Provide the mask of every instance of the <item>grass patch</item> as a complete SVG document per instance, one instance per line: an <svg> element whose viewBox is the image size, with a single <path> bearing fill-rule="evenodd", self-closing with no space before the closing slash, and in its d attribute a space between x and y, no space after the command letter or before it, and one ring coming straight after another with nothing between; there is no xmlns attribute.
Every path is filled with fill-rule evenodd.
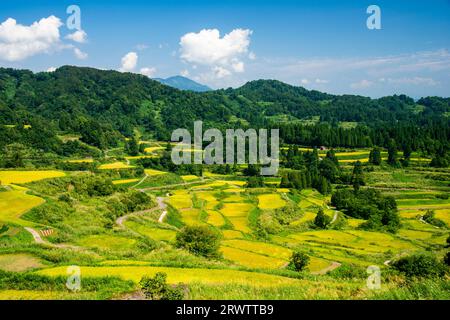
<svg viewBox="0 0 450 320"><path fill-rule="evenodd" d="M40 260L36 257L32 255L28 254L2 254L0 257L0 270L21 272L31 270L29 269L39 268L43 266Z"/></svg>

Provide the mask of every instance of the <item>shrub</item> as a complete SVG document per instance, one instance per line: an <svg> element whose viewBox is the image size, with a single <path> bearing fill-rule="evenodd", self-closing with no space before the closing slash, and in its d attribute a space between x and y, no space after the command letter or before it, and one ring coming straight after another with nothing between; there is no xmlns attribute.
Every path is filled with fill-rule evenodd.
<svg viewBox="0 0 450 320"><path fill-rule="evenodd" d="M182 248L186 249L192 253L198 255L206 257L217 257L221 254L219 254L220 237L218 233L208 227L202 226L187 226L182 229L176 236L176 245L178 248Z"/></svg>
<svg viewBox="0 0 450 320"><path fill-rule="evenodd" d="M310 259L309 256L302 252L296 251L294 251L290 259L290 265L289 263L290 268L294 269L294 270L299 272L305 270L305 269L308 264Z"/></svg>
<svg viewBox="0 0 450 320"><path fill-rule="evenodd" d="M156 300L182 300L184 297L184 291L182 285L171 286L167 284L167 274L162 272L157 272L153 278L149 277L143 277L139 283L147 299Z"/></svg>
<svg viewBox="0 0 450 320"><path fill-rule="evenodd" d="M361 228L373 230L385 230L390 232L394 232L400 228L400 218L397 210L397 206L394 198L390 196L383 196L379 191L371 189L361 190L356 192L346 189L341 190L337 190L331 197L331 204L339 210L343 210L348 216L367 220L361 227Z"/></svg>
<svg viewBox="0 0 450 320"><path fill-rule="evenodd" d="M450 266L450 251L448 251L445 255L443 260L444 262L447 266Z"/></svg>
<svg viewBox="0 0 450 320"><path fill-rule="evenodd" d="M367 275L366 268L357 265L349 264L344 264L339 267L327 273L327 275L328 275L334 278L343 279L353 279L357 278L359 279L363 279L367 278Z"/></svg>
<svg viewBox="0 0 450 320"><path fill-rule="evenodd" d="M326 229L327 227L330 223L331 222L331 218L329 216L325 215L323 210L324 209L320 208L314 220L314 225L317 227L321 229Z"/></svg>
<svg viewBox="0 0 450 320"><path fill-rule="evenodd" d="M391 266L396 270L402 273L408 277L442 277L445 273L445 266L440 262L437 259L434 255L428 254L416 254L404 257L403 257L392 263Z"/></svg>
<svg viewBox="0 0 450 320"><path fill-rule="evenodd" d="M72 203L72 200L69 194L65 193L63 194L61 194L58 198L59 201L61 201L69 203L69 204Z"/></svg>

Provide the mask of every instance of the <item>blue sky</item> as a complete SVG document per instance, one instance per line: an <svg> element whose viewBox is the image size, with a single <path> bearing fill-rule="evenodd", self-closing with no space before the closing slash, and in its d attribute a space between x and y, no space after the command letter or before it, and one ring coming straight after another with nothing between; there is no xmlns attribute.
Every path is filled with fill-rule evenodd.
<svg viewBox="0 0 450 320"><path fill-rule="evenodd" d="M450 0L418 1L263 1L174 1L46 1L2 0L0 4L0 66L45 71L67 64L142 73L152 77L165 77L180 74L215 88L238 86L255 79L277 79L291 84L338 94L351 93L377 97L401 92L416 97L431 95L450 96ZM68 29L66 8L74 3L81 9L81 30L74 36L75 29ZM377 4L381 10L381 30L369 30L366 25L368 5Z"/></svg>

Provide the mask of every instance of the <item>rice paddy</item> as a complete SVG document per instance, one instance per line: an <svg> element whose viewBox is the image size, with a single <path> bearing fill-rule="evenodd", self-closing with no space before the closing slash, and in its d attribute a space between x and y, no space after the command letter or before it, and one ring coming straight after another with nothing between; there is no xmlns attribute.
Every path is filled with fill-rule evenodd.
<svg viewBox="0 0 450 320"><path fill-rule="evenodd" d="M218 227L222 227L224 224L225 226L225 220L222 215L217 211L212 210L208 210L207 213L208 214L207 223L211 224L213 226Z"/></svg>
<svg viewBox="0 0 450 320"><path fill-rule="evenodd" d="M88 158L84 159L79 159L67 160L67 162L72 163L92 163L95 161L91 158Z"/></svg>
<svg viewBox="0 0 450 320"><path fill-rule="evenodd" d="M121 162L115 162L113 163L103 164L98 167L98 169L103 170L114 170L127 169L134 168L134 166Z"/></svg>
<svg viewBox="0 0 450 320"><path fill-rule="evenodd" d="M269 274L251 272L226 269L183 268L140 266L119 266L117 267L103 266L96 267L92 266L81 266L81 274L86 277L118 276L123 279L139 282L144 275L148 276L152 276L158 272L163 272L167 274L167 281L170 283L184 283L188 284L192 283L215 284L233 284L248 285L262 287L271 287L283 285L302 285L300 280ZM50 276L62 276L66 275L67 267L58 267L45 269L35 272L38 274Z"/></svg>
<svg viewBox="0 0 450 320"><path fill-rule="evenodd" d="M221 247L221 251L224 256L224 258L230 260L239 265L248 267L253 268L269 268L267 269L279 268L286 264L286 261L281 259L263 255L251 252L246 250L242 250L237 248L223 246L225 247Z"/></svg>
<svg viewBox="0 0 450 320"><path fill-rule="evenodd" d="M165 174L168 173L163 171L152 169L145 169L144 171L147 175L152 176Z"/></svg>
<svg viewBox="0 0 450 320"><path fill-rule="evenodd" d="M258 204L259 208L264 209L275 209L283 207L286 205L286 201L284 199L283 200L279 194L264 194L258 196Z"/></svg>
<svg viewBox="0 0 450 320"><path fill-rule="evenodd" d="M160 241L173 242L176 236L176 231L170 229L166 229L149 226L137 222L131 221L126 221L125 224L128 228L137 232L154 240Z"/></svg>
<svg viewBox="0 0 450 320"><path fill-rule="evenodd" d="M34 207L39 205L45 202L45 200L39 197L32 195L27 194L25 188L14 187L12 190L8 191L0 192L0 222L9 223L15 224L23 226L33 226L34 223L21 219L22 215Z"/></svg>
<svg viewBox="0 0 450 320"><path fill-rule="evenodd" d="M165 149L165 147L157 146L151 146L153 147L148 147L144 149L144 152L149 153L153 153L153 152Z"/></svg>
<svg viewBox="0 0 450 320"><path fill-rule="evenodd" d="M177 209L187 209L192 207L193 205L190 195L182 190L183 191L178 194L172 195L169 199L168 203L170 204Z"/></svg>
<svg viewBox="0 0 450 320"><path fill-rule="evenodd" d="M10 171L2 170L0 173L0 180L1 184L5 185L12 184L22 184L31 182L45 179L61 177L65 176L65 172L53 170L33 171Z"/></svg>
<svg viewBox="0 0 450 320"><path fill-rule="evenodd" d="M264 255L280 259L286 260L286 261L290 258L292 251L286 248L272 244L263 242L256 241L240 240L227 240L222 242L223 245L234 248L238 248L246 251Z"/></svg>
<svg viewBox="0 0 450 320"><path fill-rule="evenodd" d="M139 181L141 179L135 178L131 179L121 179L112 181L112 183L117 185L124 184L134 183Z"/></svg>
<svg viewBox="0 0 450 320"><path fill-rule="evenodd" d="M90 236L87 236L77 242L79 245L92 248L98 248L102 250L128 250L132 249L136 241L136 240L125 237L118 236L104 235L94 235Z"/></svg>
<svg viewBox="0 0 450 320"><path fill-rule="evenodd" d="M65 291L64 292L60 291L25 290L0 290L0 300L75 300L79 299L86 300L97 299L97 294L94 292L88 292L80 294L78 293L72 293Z"/></svg>
<svg viewBox="0 0 450 320"><path fill-rule="evenodd" d="M194 181L199 179L200 178L194 175L183 175L180 177L184 180L182 181L189 182Z"/></svg>

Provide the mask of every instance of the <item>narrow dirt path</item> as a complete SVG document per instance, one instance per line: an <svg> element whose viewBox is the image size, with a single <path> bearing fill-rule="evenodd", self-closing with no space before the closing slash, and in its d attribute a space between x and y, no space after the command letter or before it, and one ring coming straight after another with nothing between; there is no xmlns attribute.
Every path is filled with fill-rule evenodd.
<svg viewBox="0 0 450 320"><path fill-rule="evenodd" d="M164 198L160 197L157 197L158 206L162 209L162 212L158 220L159 223L162 223L167 214L167 209L166 211L167 206L165 202L164 204Z"/></svg>
<svg viewBox="0 0 450 320"><path fill-rule="evenodd" d="M42 238L36 230L32 228L28 227L24 227L24 229L30 233L33 237L35 242L39 244L49 244L48 242L43 239Z"/></svg>
<svg viewBox="0 0 450 320"><path fill-rule="evenodd" d="M139 182L129 188L135 188L144 182L149 176L150 175L146 174L145 175Z"/></svg>
<svg viewBox="0 0 450 320"><path fill-rule="evenodd" d="M84 250L94 255L98 256L98 254L90 250L89 249L74 245L61 243L60 244L56 244L49 242L41 237L38 231L32 228L28 227L24 227L24 229L30 233L33 237L35 242L39 244L45 245L56 248L69 249L76 250L74 251L79 251Z"/></svg>
<svg viewBox="0 0 450 320"><path fill-rule="evenodd" d="M124 222L129 218L132 216L137 216L153 212L157 210L162 210L163 212L159 218L158 222L163 222L159 220L161 220L161 216L163 216L162 220L163 219L167 213L165 209L166 209L167 205L164 202L164 198L162 197L158 197L156 198L157 202L157 206L156 206L152 208L140 211L130 212L132 213L127 214L116 219L116 223L119 227L125 228Z"/></svg>
<svg viewBox="0 0 450 320"><path fill-rule="evenodd" d="M338 213L340 212L336 211L335 211L334 215L330 223L331 224L333 224L336 220L338 216Z"/></svg>
<svg viewBox="0 0 450 320"><path fill-rule="evenodd" d="M150 213L158 209L159 209L159 207L155 207L150 209L145 210L132 212L128 214L122 216L116 219L116 224L121 227L125 228L124 223L126 220L132 216L137 216L145 214Z"/></svg>
<svg viewBox="0 0 450 320"><path fill-rule="evenodd" d="M321 270L314 272L310 273L312 274L317 275L323 275L341 266L341 263L337 262L331 262L333 263L329 266Z"/></svg>

